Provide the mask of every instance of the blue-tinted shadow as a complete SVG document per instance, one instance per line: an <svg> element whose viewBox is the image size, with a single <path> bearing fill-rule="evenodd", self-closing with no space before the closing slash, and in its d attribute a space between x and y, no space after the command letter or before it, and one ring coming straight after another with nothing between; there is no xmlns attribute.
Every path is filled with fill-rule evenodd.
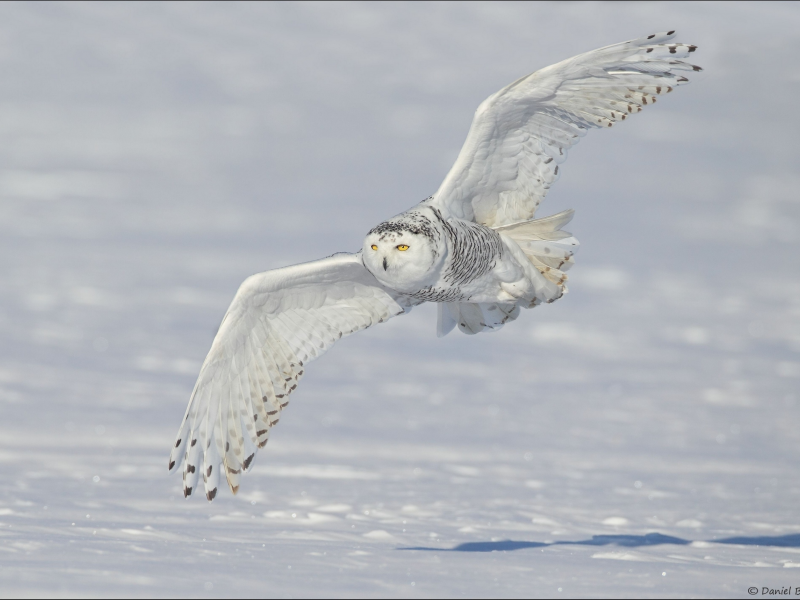
<svg viewBox="0 0 800 600"><path fill-rule="evenodd" d="M510 551L531 548L539 548L549 546L549 544L536 542L529 542L506 540L508 541L490 542L474 542L464 543L447 550L458 552L482 552L505 551ZM401 548L407 550L432 550L432 548L417 547L419 548Z"/></svg>
<svg viewBox="0 0 800 600"><path fill-rule="evenodd" d="M716 543L739 545L760 546L783 547L800 547L800 534L788 534L783 536L767 536L745 537L735 537L713 540L709 541Z"/></svg>
<svg viewBox="0 0 800 600"><path fill-rule="evenodd" d="M398 548L402 550L408 550L462 552L482 552L509 551L563 545L601 546L610 545L629 547L651 546L668 544L675 545L690 545L691 540L655 533L649 533L645 535L597 535L588 540L574 541L559 541L550 543L507 540L495 542L471 542L460 544L452 548L414 547ZM784 536L733 537L708 541L715 543L724 544L754 546L790 547L800 547L800 534L789 534Z"/></svg>

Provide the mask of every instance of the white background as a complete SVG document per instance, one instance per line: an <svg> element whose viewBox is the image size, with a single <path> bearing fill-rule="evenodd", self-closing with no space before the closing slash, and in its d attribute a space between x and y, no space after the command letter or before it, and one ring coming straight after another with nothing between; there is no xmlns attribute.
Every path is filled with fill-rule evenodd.
<svg viewBox="0 0 800 600"><path fill-rule="evenodd" d="M747 587L800 586L800 457L800 152L797 110L800 92L800 4L743 4L2 4L0 13L0 596L105 596L747 596ZM428 306L346 340L312 366L236 498L223 489L215 502L181 498L180 476L167 476L167 456L203 357L238 283L254 272L360 248L366 230L433 193L460 149L475 108L485 97L522 75L585 50L673 28L699 49L691 58L704 67L688 85L611 131L593 132L576 147L539 215L577 208L571 230L582 243L566 298L526 313L499 333L435 338L435 311Z"/></svg>

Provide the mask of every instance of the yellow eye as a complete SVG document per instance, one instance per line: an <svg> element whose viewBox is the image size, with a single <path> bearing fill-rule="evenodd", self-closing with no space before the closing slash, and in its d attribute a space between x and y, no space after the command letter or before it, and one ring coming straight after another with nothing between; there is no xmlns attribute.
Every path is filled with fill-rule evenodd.
<svg viewBox="0 0 800 600"><path fill-rule="evenodd" d="M371 249L375 251L378 249L378 246L374 244L372 246L371 244Z"/></svg>
<svg viewBox="0 0 800 600"><path fill-rule="evenodd" d="M400 251L405 251L409 249L409 247L408 245L400 244L402 245L398 245L397 248Z"/></svg>

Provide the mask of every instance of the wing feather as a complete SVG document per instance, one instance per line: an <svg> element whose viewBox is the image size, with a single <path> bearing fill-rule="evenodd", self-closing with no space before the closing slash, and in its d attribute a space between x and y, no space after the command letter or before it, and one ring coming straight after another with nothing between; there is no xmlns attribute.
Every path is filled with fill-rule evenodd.
<svg viewBox="0 0 800 600"><path fill-rule="evenodd" d="M206 496L209 501L215 497L218 489L220 471L219 466L221 462L220 455L216 443L210 438L208 446L205 447L204 457L203 476L205 484L205 488Z"/></svg>
<svg viewBox="0 0 800 600"><path fill-rule="evenodd" d="M242 284L225 316L201 370L170 457L169 470L183 467L184 493L187 497L196 489L198 477L202 471L207 499L213 500L217 493L221 468L233 493L237 493L242 472L249 469L258 450L267 443L270 428L279 421L280 414L305 371L306 364L321 355L340 338L402 313L411 308L400 296L382 287L364 267L359 254L340 254L321 260L255 275Z"/></svg>
<svg viewBox="0 0 800 600"><path fill-rule="evenodd" d="M450 215L494 227L532 219L538 206L559 176L559 166L566 160L567 152L589 129L610 127L656 102L657 96L668 93L689 80L675 72L702 69L681 60L696 50L696 46L670 42L676 33L672 31L617 44L582 54L540 70L516 81L488 98L477 110L465 143L455 164L430 202Z"/></svg>
<svg viewBox="0 0 800 600"><path fill-rule="evenodd" d="M276 396L268 363L272 359L262 347L256 350L255 357L255 368L257 369L261 383L262 402L267 415L268 423L271 427L274 415L277 415L280 410L280 404Z"/></svg>
<svg viewBox="0 0 800 600"><path fill-rule="evenodd" d="M263 447L266 443L268 438L269 424L269 419L263 398L265 397L265 379L258 360L260 353L256 345L252 354L250 367L248 371L248 378L250 386L250 401L249 405L253 419L252 439L254 444L258 447Z"/></svg>

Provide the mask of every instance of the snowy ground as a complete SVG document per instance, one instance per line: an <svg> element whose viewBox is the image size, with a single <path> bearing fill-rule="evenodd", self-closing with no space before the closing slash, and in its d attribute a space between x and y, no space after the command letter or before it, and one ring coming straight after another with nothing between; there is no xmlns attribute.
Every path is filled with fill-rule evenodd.
<svg viewBox="0 0 800 600"><path fill-rule="evenodd" d="M800 5L759 3L746 5L237 5L1 5L0 10L0 585L0 596L299 596L748 597L748 588L800 588L800 490L800 226L798 121ZM674 27L700 48L695 57L707 70L664 102L616 129L589 136L574 150L541 215L572 207L579 211L571 229L582 242L568 296L490 335L435 337L435 312L427 307L343 341L311 369L238 496L183 500L178 476L167 476L167 455L204 354L238 284L251 273L359 247L365 230L432 193L460 147L475 107L487 95L526 72L587 49Z"/></svg>

